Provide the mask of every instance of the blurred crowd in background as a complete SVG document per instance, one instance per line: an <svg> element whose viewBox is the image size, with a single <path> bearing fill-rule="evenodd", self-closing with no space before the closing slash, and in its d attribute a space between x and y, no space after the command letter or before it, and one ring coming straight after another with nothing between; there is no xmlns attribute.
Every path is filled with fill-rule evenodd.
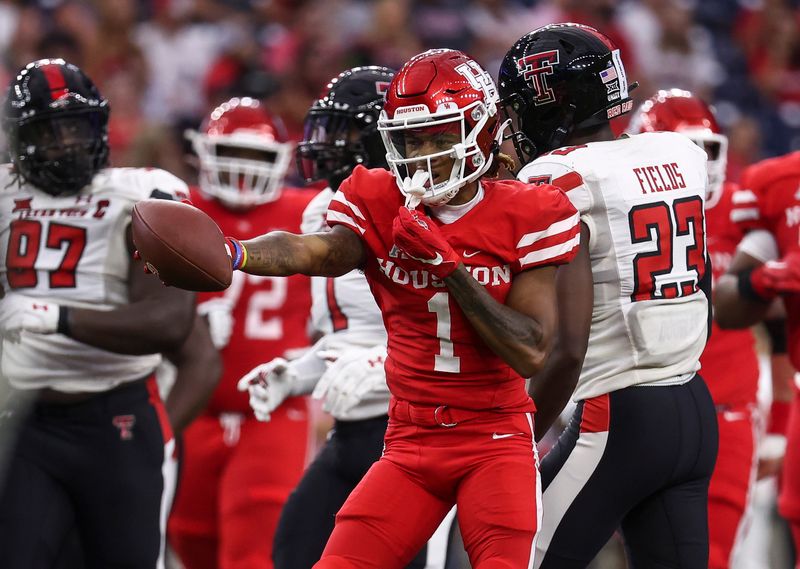
<svg viewBox="0 0 800 569"><path fill-rule="evenodd" d="M716 105L721 124L730 137L729 178L736 181L743 167L756 160L800 148L800 0L210 0L0 0L0 86L4 87L16 71L29 61L44 57L61 57L84 68L111 102L111 158L114 166L160 166L191 182L195 176L185 159L184 129L197 127L211 108L231 96L251 96L265 101L285 122L292 140L301 138L303 116L328 80L342 70L356 65L379 64L397 68L411 56L433 46L465 50L495 75L501 59L511 43L528 31L550 22L573 21L590 24L606 34L621 48L630 79L640 83L633 96L640 102L660 88L676 87L690 90Z"/></svg>

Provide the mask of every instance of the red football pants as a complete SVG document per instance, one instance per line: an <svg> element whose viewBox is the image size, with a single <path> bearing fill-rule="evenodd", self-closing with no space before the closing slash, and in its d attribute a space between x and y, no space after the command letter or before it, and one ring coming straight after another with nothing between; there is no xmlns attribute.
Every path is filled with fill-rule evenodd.
<svg viewBox="0 0 800 569"><path fill-rule="evenodd" d="M318 569L338 568L387 569L404 567L433 533L455 502L464 543L474 569L532 567L535 537L539 528L541 496L531 414L508 414L482 413L475 419L450 427L416 424L400 419L393 409L385 440L385 452L354 490L337 515L335 527L320 560L314 567Z"/></svg>
<svg viewBox="0 0 800 569"><path fill-rule="evenodd" d="M800 390L795 379L795 391L787 427L787 446L781 476L781 486L778 504L780 514L789 521L792 527L792 533L796 552L800 552ZM800 567L800 560L797 566Z"/></svg>
<svg viewBox="0 0 800 569"><path fill-rule="evenodd" d="M309 440L309 418L305 399L294 399L281 406L268 424L237 414L199 418L185 431L179 485L168 527L169 541L187 569L272 569L272 540L282 507L291 491L298 483L306 463Z"/></svg>
<svg viewBox="0 0 800 569"><path fill-rule="evenodd" d="M755 418L753 408L746 406L717 412L719 431L719 449L716 464L709 486L709 569L729 569L732 551L743 535L746 524L745 514L749 504L751 484L755 481Z"/></svg>

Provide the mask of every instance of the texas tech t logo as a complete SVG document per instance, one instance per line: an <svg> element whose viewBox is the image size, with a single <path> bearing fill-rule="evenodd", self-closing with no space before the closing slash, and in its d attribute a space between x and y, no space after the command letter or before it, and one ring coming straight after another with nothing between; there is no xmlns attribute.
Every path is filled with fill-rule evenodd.
<svg viewBox="0 0 800 569"><path fill-rule="evenodd" d="M135 415L118 415L113 417L112 424L120 431L120 440L129 440L133 439L133 429L136 419Z"/></svg>
<svg viewBox="0 0 800 569"><path fill-rule="evenodd" d="M526 82L529 82L535 91L534 104L538 106L554 102L556 99L553 90L547 85L547 76L553 74L553 65L559 64L559 54L557 50L552 50L544 52L524 56L516 61L518 70Z"/></svg>

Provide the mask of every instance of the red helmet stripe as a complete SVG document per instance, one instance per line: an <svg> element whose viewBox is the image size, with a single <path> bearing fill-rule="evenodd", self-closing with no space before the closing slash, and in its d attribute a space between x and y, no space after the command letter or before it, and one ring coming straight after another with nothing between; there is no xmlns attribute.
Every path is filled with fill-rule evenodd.
<svg viewBox="0 0 800 569"><path fill-rule="evenodd" d="M611 40L604 34L593 28L589 26L586 26L585 29L590 33L600 40L603 44L607 46L610 51L614 51L617 48Z"/></svg>
<svg viewBox="0 0 800 569"><path fill-rule="evenodd" d="M66 85L66 80L60 65L48 64L41 67L49 87L51 98L52 100L56 100L62 97L68 93L68 89Z"/></svg>

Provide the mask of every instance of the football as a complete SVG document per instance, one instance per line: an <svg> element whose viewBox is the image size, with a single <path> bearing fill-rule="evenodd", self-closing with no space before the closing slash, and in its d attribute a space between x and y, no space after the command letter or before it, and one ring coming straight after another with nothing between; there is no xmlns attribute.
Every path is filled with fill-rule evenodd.
<svg viewBox="0 0 800 569"><path fill-rule="evenodd" d="M160 199L148 199L134 204L132 215L132 233L134 244L149 270L156 274L165 284L188 290L203 292L224 290L230 285L232 278L231 260L226 250L225 239L217 224L201 210L186 203Z"/></svg>

